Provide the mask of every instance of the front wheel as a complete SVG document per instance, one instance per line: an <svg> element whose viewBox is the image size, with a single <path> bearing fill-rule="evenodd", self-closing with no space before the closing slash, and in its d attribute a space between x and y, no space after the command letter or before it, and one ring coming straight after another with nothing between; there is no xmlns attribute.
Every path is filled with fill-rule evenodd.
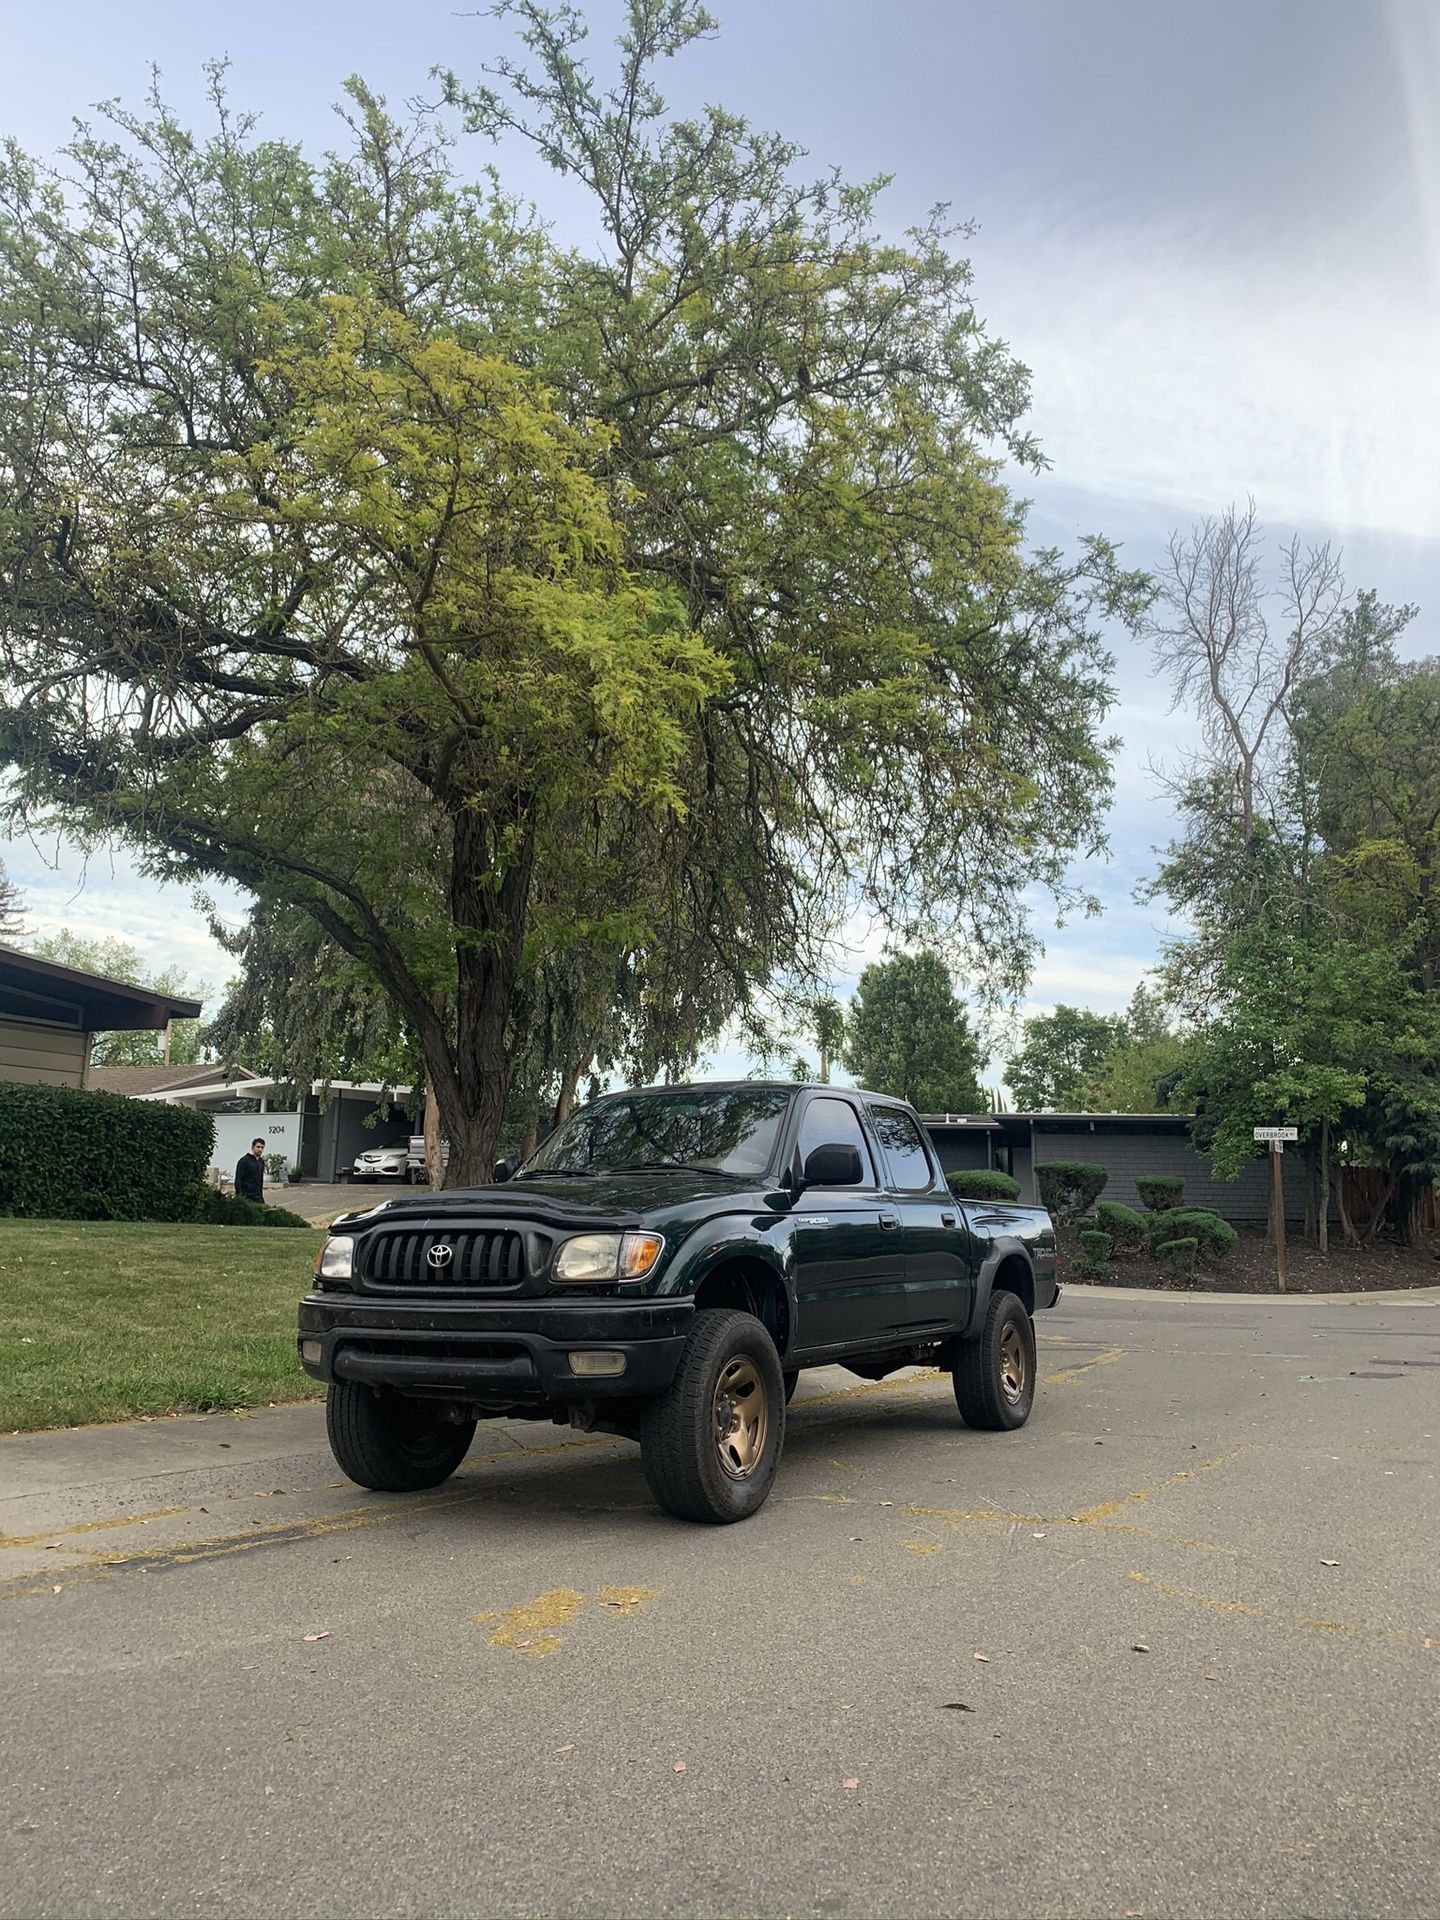
<svg viewBox="0 0 1440 1920"><path fill-rule="evenodd" d="M957 1408L967 1425L978 1430L1001 1431L1019 1429L1029 1417L1035 1393L1036 1346L1033 1322L1023 1303L1011 1293L999 1289L991 1295L982 1330L976 1338L959 1343L954 1354L952 1376Z"/></svg>
<svg viewBox="0 0 1440 1920"><path fill-rule="evenodd" d="M728 1309L703 1311L696 1316L670 1387L646 1409L641 1426L642 1469L658 1506L677 1518L715 1524L731 1523L757 1512L771 1490L783 1443L785 1416L785 1384L776 1347L762 1323L750 1314Z"/></svg>
<svg viewBox="0 0 1440 1920"><path fill-rule="evenodd" d="M328 1386L326 1408L328 1437L335 1460L351 1480L376 1491L413 1492L439 1485L451 1476L463 1460L474 1436L476 1419L453 1421L433 1403L391 1392L378 1393L367 1385L341 1379Z"/></svg>

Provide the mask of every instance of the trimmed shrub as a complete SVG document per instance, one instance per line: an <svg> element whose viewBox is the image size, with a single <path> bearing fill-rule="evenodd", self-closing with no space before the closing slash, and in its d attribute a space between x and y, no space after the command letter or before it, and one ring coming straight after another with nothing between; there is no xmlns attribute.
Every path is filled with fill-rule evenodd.
<svg viewBox="0 0 1440 1920"><path fill-rule="evenodd" d="M1188 1280L1194 1278L1198 1248L1197 1238L1190 1237L1168 1240L1155 1249L1156 1262L1170 1280Z"/></svg>
<svg viewBox="0 0 1440 1920"><path fill-rule="evenodd" d="M1017 1202L1021 1192L1019 1182L1001 1170L966 1169L953 1172L946 1176L948 1188L957 1198L980 1201Z"/></svg>
<svg viewBox="0 0 1440 1920"><path fill-rule="evenodd" d="M1045 1163L1034 1166L1042 1203L1057 1220L1069 1221L1086 1212L1092 1207L1107 1183L1108 1173L1105 1168L1086 1163Z"/></svg>
<svg viewBox="0 0 1440 1920"><path fill-rule="evenodd" d="M214 1130L211 1116L184 1108L57 1086L6 1084L0 1094L0 1213L31 1218L134 1221L181 1221L196 1218L196 1196L211 1158Z"/></svg>
<svg viewBox="0 0 1440 1920"><path fill-rule="evenodd" d="M1183 1176L1161 1175L1137 1177L1136 1187L1143 1206L1149 1211L1155 1213L1178 1207L1183 1193Z"/></svg>
<svg viewBox="0 0 1440 1920"><path fill-rule="evenodd" d="M1149 1223L1144 1213L1117 1202L1100 1201L1096 1207L1095 1214L1101 1229L1111 1237L1116 1254L1123 1257L1139 1255L1146 1246Z"/></svg>
<svg viewBox="0 0 1440 1920"><path fill-rule="evenodd" d="M1079 1234L1080 1253L1077 1262L1077 1273L1087 1278L1097 1278L1104 1275L1108 1268L1112 1245L1111 1236L1103 1231L1085 1230Z"/></svg>
<svg viewBox="0 0 1440 1920"><path fill-rule="evenodd" d="M1150 1224L1151 1246L1157 1251L1163 1243L1186 1237L1195 1237L1207 1258L1220 1258L1232 1251L1238 1237L1235 1229L1215 1212L1201 1208L1172 1208L1156 1215Z"/></svg>
<svg viewBox="0 0 1440 1920"><path fill-rule="evenodd" d="M236 1195L226 1195L207 1187L202 1187L197 1212L194 1217L206 1224L233 1226L276 1227L307 1227L311 1224L291 1210L256 1203Z"/></svg>

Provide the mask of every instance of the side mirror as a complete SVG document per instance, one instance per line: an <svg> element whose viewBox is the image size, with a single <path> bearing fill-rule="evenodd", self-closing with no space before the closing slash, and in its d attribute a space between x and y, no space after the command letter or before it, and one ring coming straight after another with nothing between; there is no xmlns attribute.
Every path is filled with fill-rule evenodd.
<svg viewBox="0 0 1440 1920"><path fill-rule="evenodd" d="M804 1187L839 1187L859 1184L862 1178L862 1167L859 1150L850 1144L828 1143L814 1148L806 1158L802 1171L802 1183Z"/></svg>
<svg viewBox="0 0 1440 1920"><path fill-rule="evenodd" d="M494 1170L494 1180L498 1183L503 1183L509 1181L518 1169L519 1161L517 1157L508 1157L496 1163Z"/></svg>

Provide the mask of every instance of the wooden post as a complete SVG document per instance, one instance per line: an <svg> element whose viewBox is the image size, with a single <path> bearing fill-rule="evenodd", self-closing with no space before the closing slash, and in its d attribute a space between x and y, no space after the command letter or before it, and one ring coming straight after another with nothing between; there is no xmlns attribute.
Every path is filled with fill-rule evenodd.
<svg viewBox="0 0 1440 1920"><path fill-rule="evenodd" d="M1272 1218L1275 1241L1278 1292L1287 1292L1286 1257L1286 1231L1283 1174L1283 1142L1271 1141Z"/></svg>

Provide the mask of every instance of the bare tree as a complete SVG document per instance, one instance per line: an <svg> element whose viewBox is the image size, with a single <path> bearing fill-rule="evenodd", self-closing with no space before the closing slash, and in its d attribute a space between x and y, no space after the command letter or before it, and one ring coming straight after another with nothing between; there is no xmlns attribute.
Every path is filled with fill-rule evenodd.
<svg viewBox="0 0 1440 1920"><path fill-rule="evenodd" d="M19 887L9 878L4 863L0 860L0 941L9 942L23 938L26 931L24 920L25 903Z"/></svg>
<svg viewBox="0 0 1440 1920"><path fill-rule="evenodd" d="M1241 834L1248 840L1259 816L1268 810L1269 776L1284 748L1290 698L1299 680L1320 661L1341 624L1347 594L1339 557L1327 544L1306 548L1296 536L1281 549L1278 584L1268 588L1263 581L1264 535L1251 499L1242 515L1235 507L1172 538L1155 606L1144 627L1155 648L1156 669L1172 677L1175 706L1187 706L1200 720L1206 749L1188 775L1220 773L1233 783Z"/></svg>

